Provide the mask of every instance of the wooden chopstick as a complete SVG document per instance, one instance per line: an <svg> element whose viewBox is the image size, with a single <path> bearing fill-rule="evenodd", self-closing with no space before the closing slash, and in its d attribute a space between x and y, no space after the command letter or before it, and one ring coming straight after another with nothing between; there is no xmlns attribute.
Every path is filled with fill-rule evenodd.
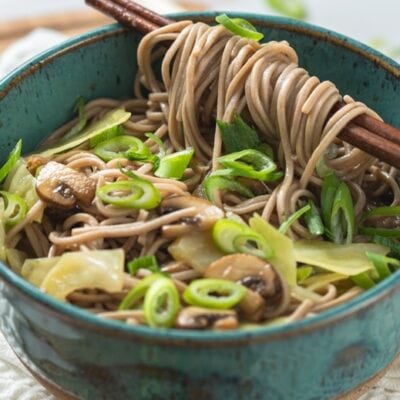
<svg viewBox="0 0 400 400"><path fill-rule="evenodd" d="M400 169L400 130L374 118L367 115L363 115L356 118L341 131L338 137L350 144L391 165ZM87 4L112 17L124 25L136 29L142 33L147 33L162 26L164 26L174 22L130 0L85 0ZM336 104L332 111L336 111L343 106L341 104Z"/></svg>

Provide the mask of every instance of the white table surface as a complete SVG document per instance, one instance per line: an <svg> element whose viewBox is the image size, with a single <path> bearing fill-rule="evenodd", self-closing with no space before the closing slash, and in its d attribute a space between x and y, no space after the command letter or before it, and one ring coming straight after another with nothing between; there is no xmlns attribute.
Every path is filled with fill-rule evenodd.
<svg viewBox="0 0 400 400"><path fill-rule="evenodd" d="M386 40L389 47L400 47L400 0L304 0L310 11L310 22L341 32L366 43L377 38L382 38ZM36 382L15 357L0 333L0 400L55 400ZM36 16L46 13L86 9L83 0L13 0L10 8L10 0L0 0L0 22L17 18L25 18L31 16ZM400 400L400 360L378 384L367 394L363 396L361 400ZM272 13L265 4L265 0L223 0L217 1L203 0L210 8L217 9ZM156 5L156 9L161 12L175 11L180 9L170 0L140 0L146 4ZM19 46L36 51L42 50L46 45L46 40L42 40L44 34L39 32L41 46L35 47L31 43ZM0 58L0 75L5 61L15 60L15 53L22 54L11 49L5 54L8 59ZM54 33L49 39L49 44L61 39ZM39 40L33 39L36 44Z"/></svg>

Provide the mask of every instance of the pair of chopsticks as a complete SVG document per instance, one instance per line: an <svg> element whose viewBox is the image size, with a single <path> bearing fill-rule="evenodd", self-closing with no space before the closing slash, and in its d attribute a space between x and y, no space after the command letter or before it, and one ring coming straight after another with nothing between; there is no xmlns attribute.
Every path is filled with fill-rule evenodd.
<svg viewBox="0 0 400 400"><path fill-rule="evenodd" d="M400 169L400 130L367 115L363 115L356 118L345 127L340 133L338 137L344 141L395 167ZM130 0L85 0L87 4L95 8L101 12L113 18L122 24L130 28L133 28L145 34L163 26L173 23L174 21L164 17ZM341 107L340 103L333 108L336 110Z"/></svg>

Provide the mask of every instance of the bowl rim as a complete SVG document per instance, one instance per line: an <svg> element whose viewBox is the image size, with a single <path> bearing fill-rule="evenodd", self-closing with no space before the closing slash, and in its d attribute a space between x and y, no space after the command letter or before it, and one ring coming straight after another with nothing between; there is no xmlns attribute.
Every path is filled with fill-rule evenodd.
<svg viewBox="0 0 400 400"><path fill-rule="evenodd" d="M134 326L102 318L69 304L61 302L41 291L16 274L5 263L0 262L0 277L4 283L16 289L21 294L49 312L64 320L69 324L113 336L134 337L139 340L150 340L171 345L185 345L189 343L205 343L209 346L221 346L251 342L268 342L306 333L334 324L341 320L351 318L354 314L372 307L375 303L391 296L400 289L400 270L374 287L345 303L329 309L314 317L279 326L265 326L250 330L238 330L225 332L205 331L184 331L176 329L156 329L140 325ZM331 42L363 56L400 79L400 64L368 46L346 36L324 28L304 22L287 18L260 14L229 12L230 15L245 18L257 25L262 25L266 27L283 29ZM108 37L121 35L129 30L117 24L112 24L95 29L59 44L27 61L0 81L0 101L23 80L53 60L91 43L100 41ZM171 18L181 19L186 18L212 21L220 12L197 12L170 14Z"/></svg>

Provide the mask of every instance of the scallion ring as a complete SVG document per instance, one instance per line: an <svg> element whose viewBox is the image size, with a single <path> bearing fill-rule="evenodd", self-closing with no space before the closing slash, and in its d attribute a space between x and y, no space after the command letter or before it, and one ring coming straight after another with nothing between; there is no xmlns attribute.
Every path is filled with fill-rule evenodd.
<svg viewBox="0 0 400 400"><path fill-rule="evenodd" d="M27 214L28 208L26 201L18 195L14 194L4 191L0 191L0 196L2 196L4 200L4 214L5 224L7 227L11 227L19 223Z"/></svg>
<svg viewBox="0 0 400 400"><path fill-rule="evenodd" d="M158 167L154 174L156 176L161 178L176 179L181 179L193 156L194 152L193 148L189 148L182 151L166 155L160 159Z"/></svg>
<svg viewBox="0 0 400 400"><path fill-rule="evenodd" d="M256 29L251 23L244 19L240 18L229 18L226 14L222 14L216 17L216 21L234 34L248 39L259 41L263 39L264 35L256 30Z"/></svg>
<svg viewBox="0 0 400 400"><path fill-rule="evenodd" d="M245 253L254 255L261 258L267 259L272 256L272 250L265 239L251 228L244 224L230 219L221 219L214 224L213 231L213 238L216 245L223 251L228 254L239 253Z"/></svg>
<svg viewBox="0 0 400 400"><path fill-rule="evenodd" d="M153 283L159 279L167 279L163 275L155 273L148 276L141 280L138 284L133 287L120 304L118 310L126 310L131 309L142 299L143 299L147 291Z"/></svg>
<svg viewBox="0 0 400 400"><path fill-rule="evenodd" d="M268 181L269 175L276 170L277 166L268 156L257 150L251 149L247 149L241 151L225 155L218 158L219 163L231 170L233 176L240 176L263 181Z"/></svg>
<svg viewBox="0 0 400 400"><path fill-rule="evenodd" d="M133 153L145 156L151 155L151 153L147 146L139 139L132 136L124 135L122 136L118 136L100 143L94 148L94 153L99 157L106 162L118 158L127 158L127 154Z"/></svg>
<svg viewBox="0 0 400 400"><path fill-rule="evenodd" d="M161 200L161 195L157 188L155 188L153 184L147 180L138 177L125 180L106 184L98 188L96 194L101 200L103 202L121 208L146 209L152 209L158 206Z"/></svg>
<svg viewBox="0 0 400 400"><path fill-rule="evenodd" d="M179 294L172 280L166 278L155 280L148 290L145 296L144 303L144 313L146 321L151 327L161 327L166 328L170 327L174 324L175 318L179 310L180 306Z"/></svg>
<svg viewBox="0 0 400 400"><path fill-rule="evenodd" d="M241 285L230 281L219 279L199 279L191 282L189 286L185 290L183 294L184 300L189 304L202 307L214 309L228 309L233 307L239 303L243 298L247 290Z"/></svg>

